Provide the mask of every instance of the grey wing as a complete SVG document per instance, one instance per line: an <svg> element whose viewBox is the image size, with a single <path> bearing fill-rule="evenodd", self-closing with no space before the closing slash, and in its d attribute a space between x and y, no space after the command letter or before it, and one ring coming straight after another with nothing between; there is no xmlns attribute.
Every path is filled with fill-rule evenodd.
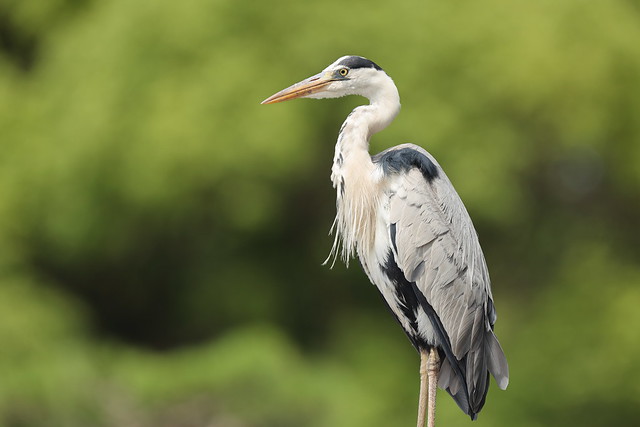
<svg viewBox="0 0 640 427"><path fill-rule="evenodd" d="M474 417L483 405L488 387L488 372L494 376L499 387L505 389L508 383L508 366L503 352L493 332L496 315L493 303L487 266L472 222L460 198L437 161L421 147L406 144L379 154L377 159L389 177L390 236L396 263L408 281L415 284L416 293L424 295L423 305L436 333L440 330L440 345L446 355L441 366L439 385L450 393L462 409Z"/></svg>

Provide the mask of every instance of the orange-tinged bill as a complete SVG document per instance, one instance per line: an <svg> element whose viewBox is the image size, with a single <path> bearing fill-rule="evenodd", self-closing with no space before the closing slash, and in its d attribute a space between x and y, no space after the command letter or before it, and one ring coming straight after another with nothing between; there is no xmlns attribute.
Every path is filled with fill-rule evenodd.
<svg viewBox="0 0 640 427"><path fill-rule="evenodd" d="M308 78L289 87L275 94L264 100L261 104L270 104L289 100L310 95L320 91L333 80L324 77L321 73Z"/></svg>

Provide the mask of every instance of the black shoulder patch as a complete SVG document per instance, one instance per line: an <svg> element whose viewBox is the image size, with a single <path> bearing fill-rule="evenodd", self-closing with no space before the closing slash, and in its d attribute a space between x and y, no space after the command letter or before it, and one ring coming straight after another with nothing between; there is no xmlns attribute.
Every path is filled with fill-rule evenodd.
<svg viewBox="0 0 640 427"><path fill-rule="evenodd" d="M424 154L412 148L403 148L401 149L392 149L384 152L379 155L374 157L373 160L379 162L382 166L384 173L387 174L406 172L416 167L422 174L428 183L439 176L439 171L437 166Z"/></svg>
<svg viewBox="0 0 640 427"><path fill-rule="evenodd" d="M375 63L363 57L355 56L348 56L339 63L339 64L347 67L351 69L364 68L373 68L379 71L383 71L382 68Z"/></svg>

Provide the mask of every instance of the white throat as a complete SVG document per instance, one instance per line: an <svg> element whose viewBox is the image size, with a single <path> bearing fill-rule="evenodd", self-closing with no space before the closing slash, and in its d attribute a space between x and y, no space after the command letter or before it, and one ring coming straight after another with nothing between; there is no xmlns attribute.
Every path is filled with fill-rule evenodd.
<svg viewBox="0 0 640 427"><path fill-rule="evenodd" d="M332 228L335 235L334 243L327 261L332 258L334 263L339 251L342 259L348 264L348 259L356 253L360 254L372 247L376 220L375 214L378 200L371 195L380 194L375 187L380 185L379 176L369 154L369 141L372 135L384 129L393 121L400 109L399 95L396 87L391 78L380 72L380 78L370 86L370 91L365 90L357 93L370 99L370 104L355 108L342 125L335 150L331 179L337 191L337 213Z"/></svg>

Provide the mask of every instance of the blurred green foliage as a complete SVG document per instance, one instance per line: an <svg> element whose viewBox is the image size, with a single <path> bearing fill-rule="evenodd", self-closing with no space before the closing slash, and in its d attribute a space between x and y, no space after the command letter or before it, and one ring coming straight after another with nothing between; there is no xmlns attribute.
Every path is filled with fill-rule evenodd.
<svg viewBox="0 0 640 427"><path fill-rule="evenodd" d="M397 82L404 109L394 124L371 141L374 152L407 140L425 146L441 161L473 216L489 263L499 318L496 329L511 365L511 384L505 393L493 386L476 426L634 426L640 424L640 250L640 2L629 0L458 1L340 2L125 1L59 0L37 1L0 0L0 427L47 426L398 426L414 424L417 389L417 356L360 270L321 267L332 241L327 232L333 217L334 194L328 179L335 137L343 118L361 99L302 101L267 107L258 105L268 95L319 70L343 54L360 54L379 62ZM443 392L437 406L440 425L471 423Z"/></svg>

